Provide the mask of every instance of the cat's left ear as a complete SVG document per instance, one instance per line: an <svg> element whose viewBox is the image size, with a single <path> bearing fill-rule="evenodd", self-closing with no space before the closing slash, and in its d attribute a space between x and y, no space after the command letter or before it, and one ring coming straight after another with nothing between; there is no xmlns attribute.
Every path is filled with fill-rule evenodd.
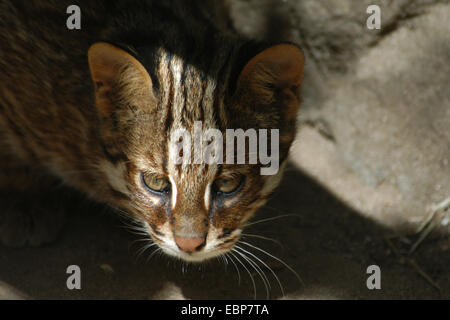
<svg viewBox="0 0 450 320"><path fill-rule="evenodd" d="M100 114L107 117L120 104L131 104L143 107L148 106L154 102L154 98L152 88L152 81L144 66L135 58L125 51L108 43L100 42L92 45L88 52L88 57L91 74L95 89L96 104Z"/></svg>
<svg viewBox="0 0 450 320"><path fill-rule="evenodd" d="M268 48L258 54L249 61L242 71L238 79L237 90L238 95L248 104L255 106L260 106L269 105L276 103L283 108L282 112L288 120L296 117L297 110L299 105L299 90L302 80L304 65L304 56L301 50L297 46L290 44L280 44Z"/></svg>

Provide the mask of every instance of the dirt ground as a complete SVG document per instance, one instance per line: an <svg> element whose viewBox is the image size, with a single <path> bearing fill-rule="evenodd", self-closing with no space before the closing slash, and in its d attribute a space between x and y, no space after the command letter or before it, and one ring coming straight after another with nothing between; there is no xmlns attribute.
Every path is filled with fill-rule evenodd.
<svg viewBox="0 0 450 320"><path fill-rule="evenodd" d="M284 215L290 215L272 221L262 222L249 227L245 232L275 239L278 243L249 236L243 239L264 249L283 260L301 276L305 285L300 284L294 274L280 262L255 250L249 250L268 264L280 279L286 299L450 299L450 261L448 236L431 235L410 255L406 254L416 237L395 237L387 241L386 236L396 236L396 230L387 228L348 206L335 196L346 188L368 200L364 190L356 189L351 173L346 176L327 152L327 142L305 126L300 132L292 154L293 158L281 187L274 199L256 216L255 220ZM202 265L187 265L161 255L155 255L149 260L151 249L138 257L137 252L143 245L133 241L140 239L125 229L123 222L99 206L74 200L68 224L63 235L56 243L42 248L12 249L0 248L0 298L67 299L254 299L254 288L250 277L243 267L239 267L240 279L234 266L218 260ZM340 190L330 190L311 176L318 167L321 172L336 172L335 180L342 179ZM68 290L66 286L66 270L69 265L79 265L82 273L82 290ZM381 290L369 290L366 285L368 266L376 264L381 268ZM270 299L283 298L280 288L272 274L265 270L271 284ZM266 299L266 290L258 275L254 271L257 298ZM380 190L374 190L372 197L375 203L381 203L376 199ZM316 169L309 167L314 162ZM297 156L300 148L302 156Z"/></svg>

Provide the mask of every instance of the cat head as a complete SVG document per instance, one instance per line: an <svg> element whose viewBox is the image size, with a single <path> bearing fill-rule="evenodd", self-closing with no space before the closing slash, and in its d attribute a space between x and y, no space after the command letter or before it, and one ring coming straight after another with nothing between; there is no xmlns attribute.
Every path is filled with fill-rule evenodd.
<svg viewBox="0 0 450 320"><path fill-rule="evenodd" d="M248 220L269 198L279 184L290 146L295 136L296 120L304 61L302 52L293 44L279 44L254 53L242 63L242 49L210 58L207 70L187 61L184 57L171 54L160 48L152 50L152 67L145 68L141 60L126 51L107 43L96 43L88 50L89 64L95 91L95 101L99 117L99 130L105 157L97 166L105 178L104 183L110 194L109 203L127 212L142 223L144 229L165 253L189 261L202 261L228 252L238 240ZM265 129L269 156L273 145L272 155L277 156L275 169L268 174L261 174L270 165L257 157L256 163L250 160L259 150ZM249 135L241 150L236 139L235 149L230 151L227 139L236 128ZM234 155L234 161L228 161L227 155ZM216 160L204 161L208 155ZM244 157L244 163L238 161L240 155ZM214 142L217 148L207 149Z"/></svg>

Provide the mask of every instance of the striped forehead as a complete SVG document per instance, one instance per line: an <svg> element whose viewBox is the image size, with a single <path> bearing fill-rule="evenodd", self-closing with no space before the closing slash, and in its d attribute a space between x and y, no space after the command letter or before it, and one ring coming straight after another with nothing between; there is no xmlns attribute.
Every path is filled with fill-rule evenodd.
<svg viewBox="0 0 450 320"><path fill-rule="evenodd" d="M193 139L194 135L194 121L202 121L202 131L221 126L220 115L224 113L223 96L223 88L217 84L217 73L221 66L218 61L210 66L211 70L203 71L188 63L181 57L161 52L162 57L160 60L158 73L161 80L161 93L160 104L165 114L166 144L166 155L168 160L167 167L167 173L181 189L186 186L186 190L178 190L178 192L189 193L198 192L204 189L209 182L216 174L217 166L202 164L192 164L174 165L169 157L170 147L174 142L170 141L171 133L178 129L186 129ZM191 155L195 154L191 145Z"/></svg>
<svg viewBox="0 0 450 320"><path fill-rule="evenodd" d="M164 58L160 59L158 74L161 81L161 99L160 103L167 113L168 121L166 128L170 130L181 127L189 130L193 125L194 121L202 121L205 126L214 128L218 125L217 120L217 116L224 113L223 106L223 88L217 85L218 71L220 67L219 61L211 64L210 69L205 71L199 69L193 65L188 63L182 58L175 55L171 55L163 53Z"/></svg>
<svg viewBox="0 0 450 320"><path fill-rule="evenodd" d="M186 195L193 195L204 192L207 185L213 181L217 173L217 166L209 165L201 165L187 164L189 165L177 166L170 165L168 174L174 181L178 188L178 191Z"/></svg>

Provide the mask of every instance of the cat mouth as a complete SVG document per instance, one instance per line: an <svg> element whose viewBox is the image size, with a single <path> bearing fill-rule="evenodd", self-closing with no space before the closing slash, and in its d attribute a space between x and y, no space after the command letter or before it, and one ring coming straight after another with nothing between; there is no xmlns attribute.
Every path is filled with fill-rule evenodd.
<svg viewBox="0 0 450 320"><path fill-rule="evenodd" d="M163 252L170 256L183 260L187 262L198 263L203 262L207 260L221 256L228 252L231 248L228 250L221 249L204 251L198 252L185 252L180 250L176 250L163 244L159 245Z"/></svg>
<svg viewBox="0 0 450 320"><path fill-rule="evenodd" d="M169 256L189 262L201 262L224 255L232 250L234 245L238 241L241 231L242 230L237 229L225 239L219 239L213 234L208 235L206 242L198 251L190 251L182 250L177 244L175 240L168 237L161 237L161 235L156 235L150 231L149 233L153 241L158 247L156 250L163 252Z"/></svg>
<svg viewBox="0 0 450 320"><path fill-rule="evenodd" d="M180 243L180 239L174 234L168 223L161 226L155 226L144 221L140 230L141 234L146 234L149 236L145 238L149 242L144 247L151 248L155 248L149 252L150 258L156 254L163 253L171 257L188 262L198 263L225 255L233 250L234 245L239 241L242 232L242 228L229 229L215 228L211 227L208 231L204 238L181 238L188 241L195 241L187 244Z"/></svg>

